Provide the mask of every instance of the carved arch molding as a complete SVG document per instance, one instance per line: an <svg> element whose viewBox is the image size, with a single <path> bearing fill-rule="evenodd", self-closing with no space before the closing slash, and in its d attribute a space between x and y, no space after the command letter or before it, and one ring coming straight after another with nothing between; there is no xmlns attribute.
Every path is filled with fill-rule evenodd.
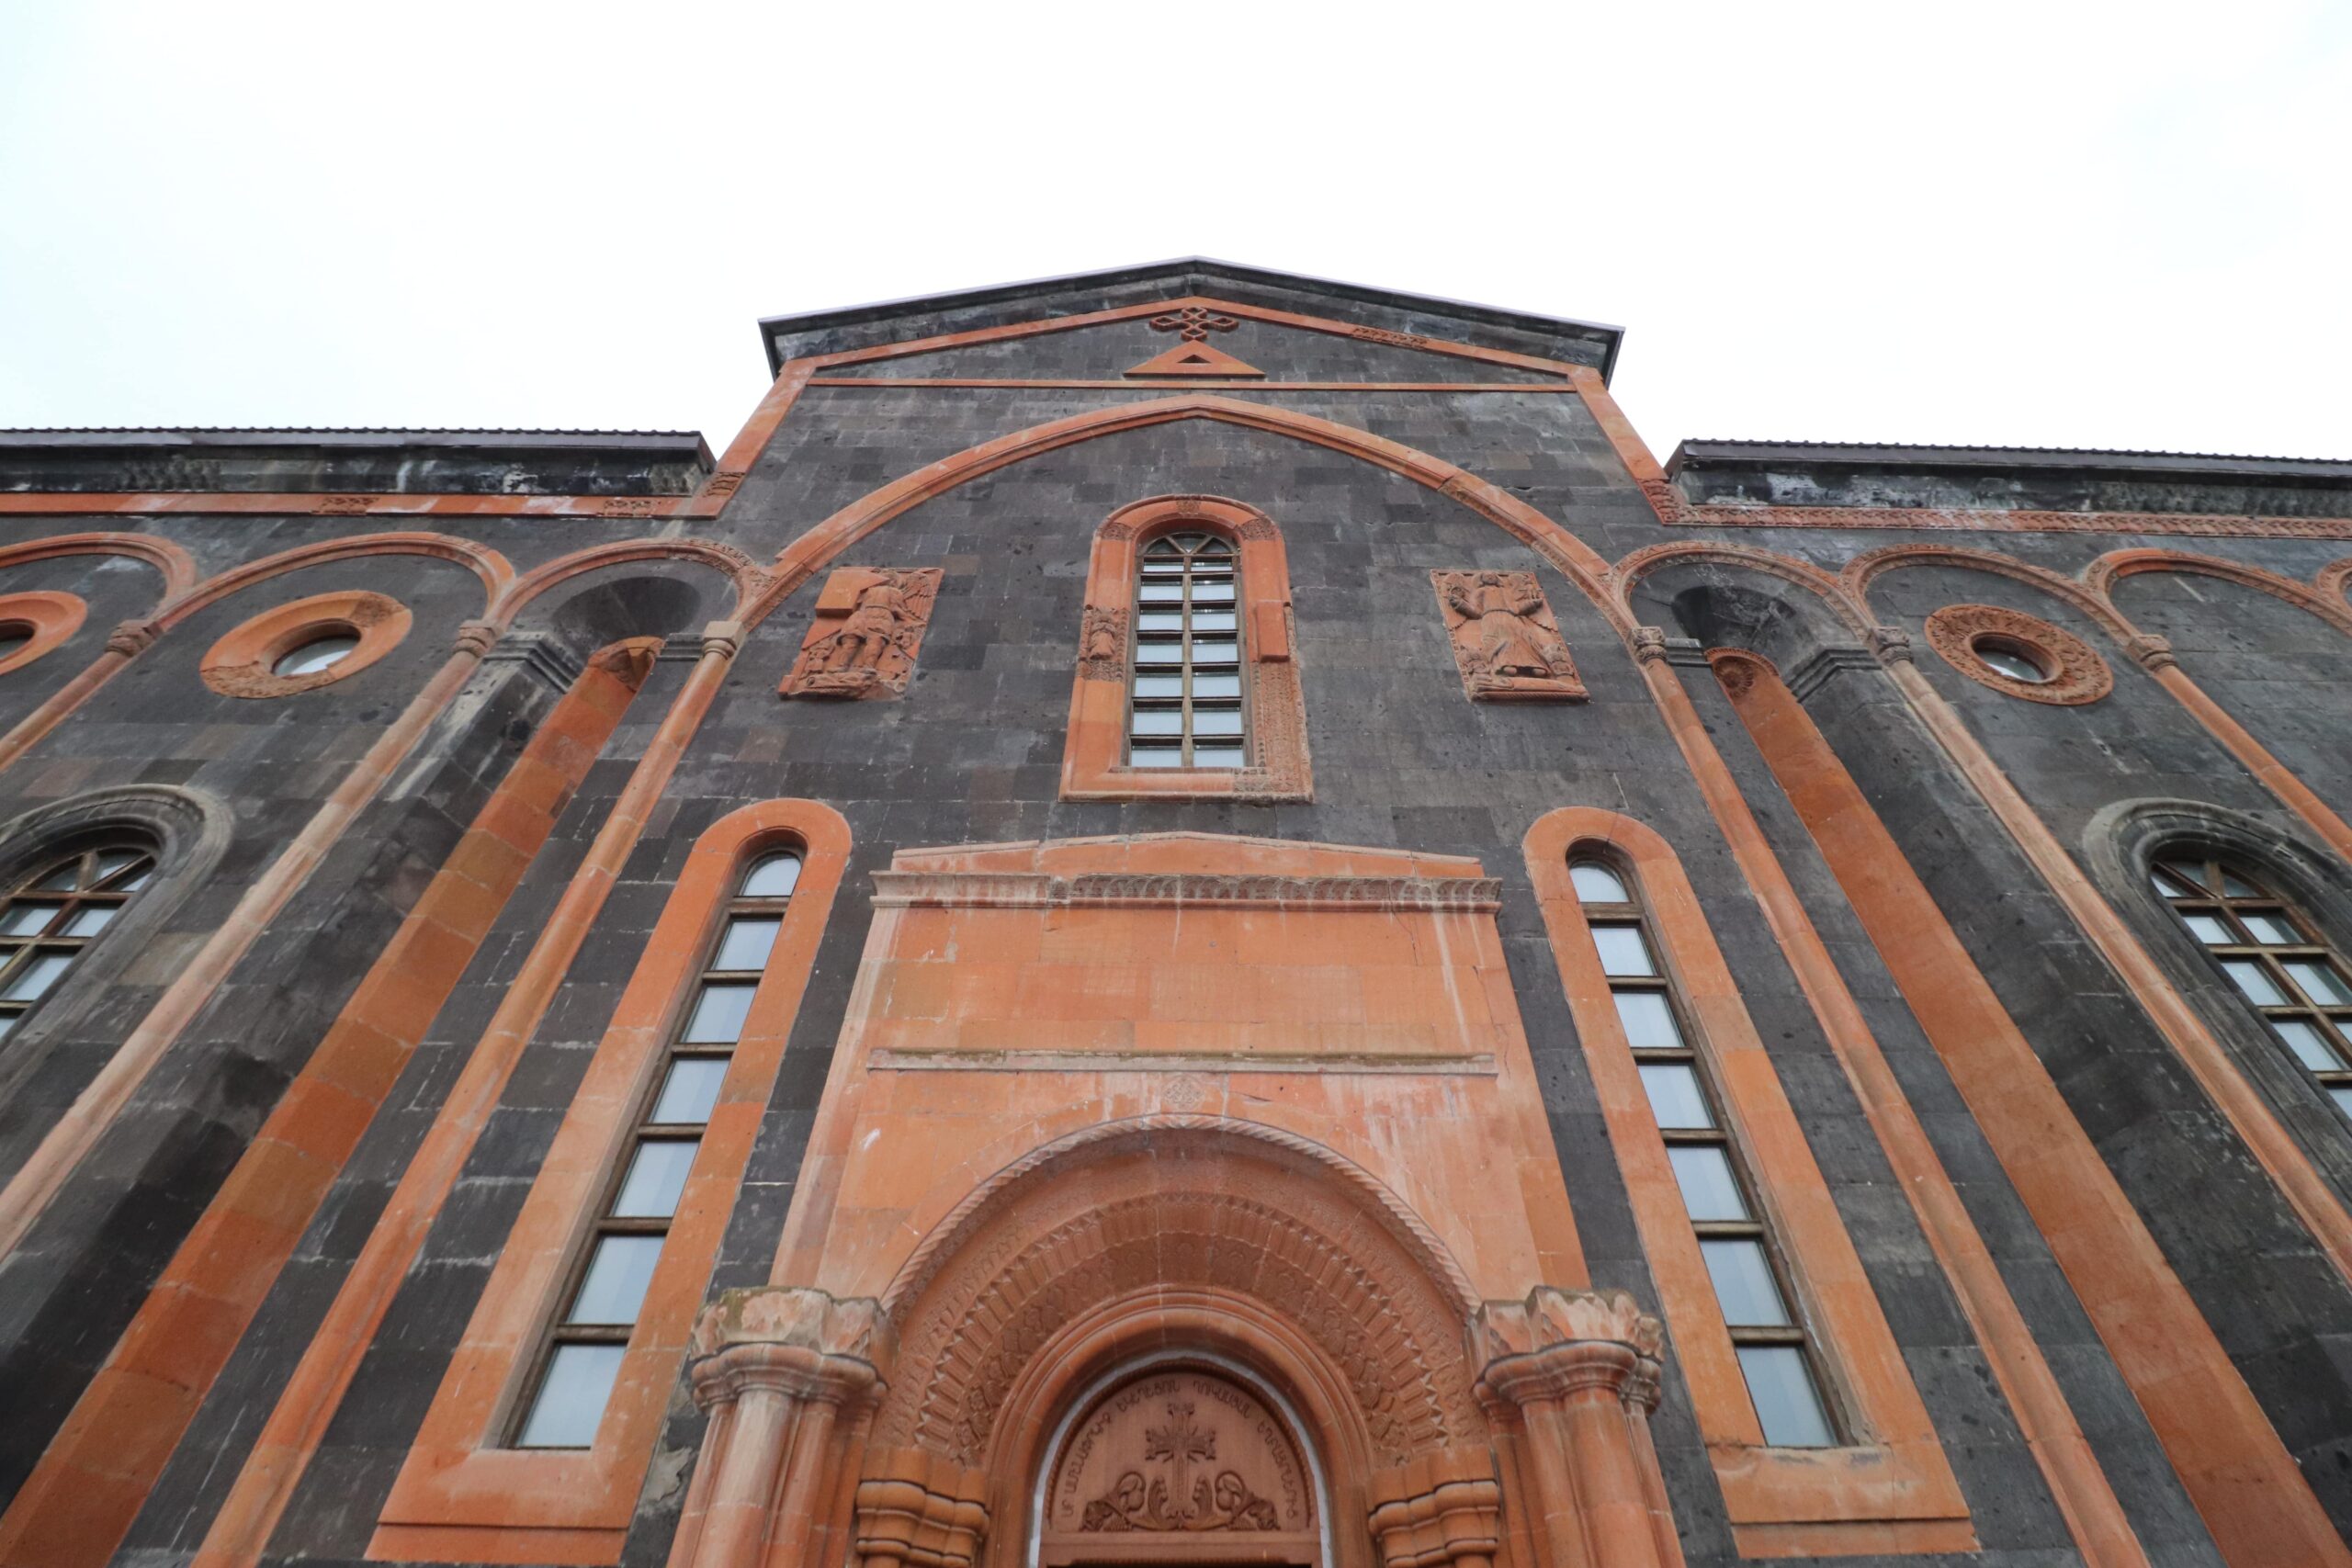
<svg viewBox="0 0 2352 1568"><path fill-rule="evenodd" d="M1041 1168L968 1216L951 1255L891 1314L899 1331L895 1370L876 1422L878 1443L929 1450L965 1467L987 1465L1008 1398L1030 1364L1067 1325L1140 1291L1194 1290L1255 1300L1296 1327L1346 1384L1373 1461L1388 1466L1483 1434L1464 1340L1468 1303L1454 1301L1389 1218L1308 1158L1272 1143L1226 1133L1172 1130L1102 1141Z"/></svg>

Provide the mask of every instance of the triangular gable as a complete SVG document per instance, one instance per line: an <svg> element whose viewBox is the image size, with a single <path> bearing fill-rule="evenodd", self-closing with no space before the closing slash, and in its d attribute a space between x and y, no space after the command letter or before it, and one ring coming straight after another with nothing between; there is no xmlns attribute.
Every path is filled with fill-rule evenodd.
<svg viewBox="0 0 2352 1568"><path fill-rule="evenodd" d="M1487 367L1519 371L1496 380L1550 379L1574 368L1608 374L1623 334L1614 327L1193 257L769 319L761 324L773 367L798 360L817 375L884 374L876 360L899 360L903 375L1054 379L1035 355L968 350L1011 350L1014 341L1206 309L1261 328L1282 327L1311 336L1351 338L1359 348L1386 347L1408 359L1442 357L1453 363L1419 378L1374 372L1366 380L1455 380ZM1263 372L1267 381L1345 379L1350 356L1306 350L1285 356L1264 345L1265 332L1247 329L1224 350ZM1122 358L1063 369L1064 377L1117 380L1149 351L1133 341Z"/></svg>
<svg viewBox="0 0 2352 1568"><path fill-rule="evenodd" d="M1205 342L1181 342L1162 353L1124 371L1126 378L1262 378L1266 373Z"/></svg>

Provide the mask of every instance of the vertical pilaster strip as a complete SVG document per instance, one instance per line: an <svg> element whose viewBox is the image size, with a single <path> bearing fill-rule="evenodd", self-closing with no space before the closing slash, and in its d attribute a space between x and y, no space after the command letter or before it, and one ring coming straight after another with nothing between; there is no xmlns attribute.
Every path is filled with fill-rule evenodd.
<svg viewBox="0 0 2352 1568"><path fill-rule="evenodd" d="M1940 1266L2086 1564L2093 1568L2144 1568L2148 1559L2059 1385L1898 1080L1673 668L1664 660L1661 637L1657 657L1641 661L1655 700L1852 1089Z"/></svg>
<svg viewBox="0 0 2352 1568"><path fill-rule="evenodd" d="M2167 639L2144 634L2132 638L2127 647L2132 655L2270 792L2297 814L2347 863L2352 863L2352 828L2181 669Z"/></svg>
<svg viewBox="0 0 2352 1568"><path fill-rule="evenodd" d="M1955 711L1907 658L1886 661L1891 674L1924 724L2130 991L2273 1182L2338 1274L2352 1283L2352 1216L2253 1083L2249 1082L2162 968L2091 884Z"/></svg>
<svg viewBox="0 0 2352 1568"><path fill-rule="evenodd" d="M498 634L486 623L469 622L460 630L457 649L373 744L177 976L0 1193L0 1257L15 1249L161 1057L217 992L235 966L365 807L374 800L469 679Z"/></svg>
<svg viewBox="0 0 2352 1568"><path fill-rule="evenodd" d="M191 1568L249 1568L257 1562L304 1470L528 1041L538 1026L727 673L742 635L740 624L727 621L707 628L701 658L656 731L479 1042L282 1393L192 1562Z"/></svg>
<svg viewBox="0 0 2352 1568"><path fill-rule="evenodd" d="M110 1556L358 1141L643 680L657 643L645 638L601 650L538 728L283 1096L165 1270L0 1522L0 1563L11 1568L99 1568Z"/></svg>
<svg viewBox="0 0 2352 1568"><path fill-rule="evenodd" d="M2348 1553L2272 1426L2050 1077L1841 761L1766 662L1751 659L1742 680L1724 682L1736 713L1809 832L2048 1244L2228 1562L2245 1568L2281 1563L2352 1565ZM1925 686L1905 658L1888 665Z"/></svg>

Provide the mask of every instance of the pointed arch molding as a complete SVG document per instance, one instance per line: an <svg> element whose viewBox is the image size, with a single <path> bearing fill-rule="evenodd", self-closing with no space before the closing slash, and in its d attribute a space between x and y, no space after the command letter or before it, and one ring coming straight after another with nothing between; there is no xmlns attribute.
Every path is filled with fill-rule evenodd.
<svg viewBox="0 0 2352 1568"><path fill-rule="evenodd" d="M868 493L828 517L779 551L766 586L745 615L754 625L848 547L887 522L974 479L1063 446L1184 419L1207 419L1317 445L1358 457L1449 496L1503 527L1573 581L1628 638L1633 629L1609 590L1614 575L1607 560L1566 528L1525 502L1454 465L1361 429L1297 412L1233 398L1199 394L1129 403L1090 412L1012 433L940 460Z"/></svg>
<svg viewBox="0 0 2352 1568"><path fill-rule="evenodd" d="M1370 1175L1307 1139L1223 1116L1157 1115L1114 1122L1071 1135L1010 1166L949 1214L902 1268L883 1303L898 1331L898 1356L874 1433L880 1446L923 1449L970 1468L985 1463L1010 1393L1067 1325L1130 1297L1175 1292L1219 1292L1261 1303L1295 1327L1347 1387L1362 1438L1378 1464L1395 1465L1484 1435L1468 1359L1467 1327L1478 1304L1465 1278L1431 1234Z"/></svg>
<svg viewBox="0 0 2352 1568"><path fill-rule="evenodd" d="M154 568L163 579L162 601L186 593L199 579L199 571L190 553L174 541L147 535L123 532L90 532L58 536L0 547L0 568L29 564L36 561L85 554L117 555L138 559Z"/></svg>

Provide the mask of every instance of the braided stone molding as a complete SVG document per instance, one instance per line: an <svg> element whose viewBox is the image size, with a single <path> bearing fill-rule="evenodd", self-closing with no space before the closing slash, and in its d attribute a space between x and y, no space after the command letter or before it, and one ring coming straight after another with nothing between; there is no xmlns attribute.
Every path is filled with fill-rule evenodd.
<svg viewBox="0 0 2352 1568"><path fill-rule="evenodd" d="M2040 618L1995 605L1960 604L1942 607L1927 617L1926 629L1931 647L1955 670L1973 681L2008 695L2052 705L2079 705L2099 700L2112 691L2113 675L2100 656L2079 637ZM1976 655L1973 644L1983 637L1995 637L2021 646L2052 673L2047 681L2037 682L2017 680L1996 671Z"/></svg>
<svg viewBox="0 0 2352 1568"><path fill-rule="evenodd" d="M1345 876L1187 874L1088 874L1068 877L1023 872L910 872L886 870L873 873L877 908L1045 908L1076 906L1202 907L1264 904L1296 909L1418 910L1474 913L1492 912L1500 908L1500 880L1493 877Z"/></svg>
<svg viewBox="0 0 2352 1568"><path fill-rule="evenodd" d="M1665 521L1692 526L1840 529L1907 529L1981 533L2026 532L2132 535L2186 535L2245 537L2352 538L2352 519L2118 512L2091 513L1972 510L1929 508L1801 507L1711 504L1688 505Z"/></svg>

